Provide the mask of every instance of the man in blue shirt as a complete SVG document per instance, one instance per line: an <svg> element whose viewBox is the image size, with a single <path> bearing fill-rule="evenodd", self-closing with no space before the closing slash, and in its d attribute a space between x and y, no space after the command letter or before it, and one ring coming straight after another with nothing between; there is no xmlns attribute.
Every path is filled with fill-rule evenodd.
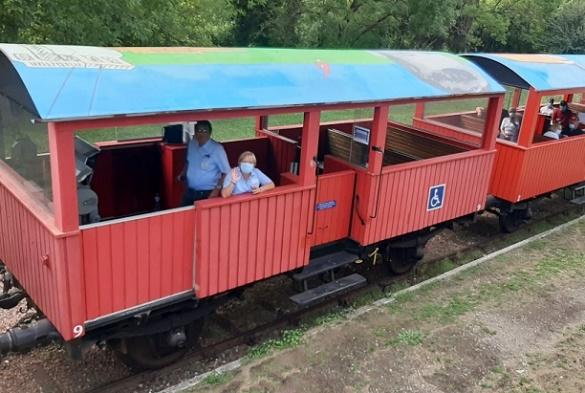
<svg viewBox="0 0 585 393"><path fill-rule="evenodd" d="M187 206L191 205L198 200L216 197L219 195L225 175L229 173L230 167L224 148L221 144L211 139L212 127L209 121L204 120L197 122L194 128L194 137L188 144L187 151L186 164L183 170L179 176L179 180L187 180L187 188L182 199L182 206Z"/></svg>

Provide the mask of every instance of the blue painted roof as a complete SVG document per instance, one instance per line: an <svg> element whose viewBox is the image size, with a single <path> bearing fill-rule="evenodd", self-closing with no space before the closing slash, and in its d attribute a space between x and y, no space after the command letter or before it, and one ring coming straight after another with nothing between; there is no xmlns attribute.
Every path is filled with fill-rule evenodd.
<svg viewBox="0 0 585 393"><path fill-rule="evenodd" d="M223 109L286 107L302 105L389 101L402 99L502 93L503 88L478 67L461 57L445 53L429 52L373 50L310 50L243 48L109 48L66 46L0 44L0 93L22 104L41 120L59 120L106 117L129 114L146 114Z"/></svg>
<svg viewBox="0 0 585 393"><path fill-rule="evenodd" d="M544 91L570 89L585 87L585 55L560 55L538 54L485 54L481 53L462 55L481 67L493 77L501 83L523 88L531 87L538 91Z"/></svg>

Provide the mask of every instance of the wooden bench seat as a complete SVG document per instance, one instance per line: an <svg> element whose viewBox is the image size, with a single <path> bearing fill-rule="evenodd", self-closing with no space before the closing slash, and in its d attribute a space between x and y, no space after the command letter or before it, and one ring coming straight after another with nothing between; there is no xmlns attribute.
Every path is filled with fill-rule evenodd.
<svg viewBox="0 0 585 393"><path fill-rule="evenodd" d="M462 128L480 133L483 133L484 128L485 124L485 118L478 117L476 114L463 114L460 116Z"/></svg>
<svg viewBox="0 0 585 393"><path fill-rule="evenodd" d="M394 125L389 125L385 143L383 163L385 166L459 153L467 150L465 149L448 143L442 140L438 137L428 136L410 128L392 124ZM358 143L353 140L351 135L334 129L328 129L329 153L334 156L357 165L361 165L367 161L368 147Z"/></svg>
<svg viewBox="0 0 585 393"><path fill-rule="evenodd" d="M413 130L410 130L404 127L389 126L385 146L385 151L397 151L407 157L412 157L418 160L459 153L465 151L463 148L455 146L432 137L423 135Z"/></svg>

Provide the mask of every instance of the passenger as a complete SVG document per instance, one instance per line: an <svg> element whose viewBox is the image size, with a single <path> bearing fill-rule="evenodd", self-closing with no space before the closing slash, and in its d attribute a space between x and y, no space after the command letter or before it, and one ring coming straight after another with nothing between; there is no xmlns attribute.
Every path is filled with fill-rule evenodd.
<svg viewBox="0 0 585 393"><path fill-rule="evenodd" d="M500 132L499 136L500 138L516 142L517 140L520 127L520 122L516 112L516 108L512 107L509 110L509 116L503 119L500 128Z"/></svg>
<svg viewBox="0 0 585 393"><path fill-rule="evenodd" d="M221 193L224 198L234 195L251 192L251 193L255 194L275 188L275 186L271 179L258 169L255 167L257 162L254 154L249 151L245 151L239 156L238 163L238 167L232 169L230 176L227 176L224 181Z"/></svg>
<svg viewBox="0 0 585 393"><path fill-rule="evenodd" d="M484 117L485 113L485 109L483 107L477 106L475 110L477 117L482 118Z"/></svg>
<svg viewBox="0 0 585 393"><path fill-rule="evenodd" d="M187 206L192 205L195 201L219 196L222 184L225 177L230 171L230 167L225 150L222 145L211 138L212 128L210 121L203 120L196 123L194 129L194 135L192 139L188 144L186 163L184 169L178 177L179 181L187 180L187 188L183 196L181 206Z"/></svg>
<svg viewBox="0 0 585 393"><path fill-rule="evenodd" d="M559 107L554 110L551 120L551 125L554 127L560 125L562 130L562 134L566 136L571 136L582 135L584 132L578 128L578 121L576 116L569 108L566 101L562 100Z"/></svg>
<svg viewBox="0 0 585 393"><path fill-rule="evenodd" d="M553 113L555 108L554 105L554 98L550 98L548 104L545 105L540 108L540 114L547 116L552 116Z"/></svg>
<svg viewBox="0 0 585 393"><path fill-rule="evenodd" d="M565 135L561 134L562 129L561 129L560 125L555 125L557 126L550 126L552 127L548 131L543 134L544 137L556 140L566 137Z"/></svg>

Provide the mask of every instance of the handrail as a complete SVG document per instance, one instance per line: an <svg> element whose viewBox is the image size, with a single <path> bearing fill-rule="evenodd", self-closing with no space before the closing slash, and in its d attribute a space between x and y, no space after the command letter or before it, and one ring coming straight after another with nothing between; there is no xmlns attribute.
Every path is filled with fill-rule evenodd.
<svg viewBox="0 0 585 393"><path fill-rule="evenodd" d="M265 129L260 129L259 132L264 134L268 136L270 136L288 143L298 145L298 141L288 138L269 130Z"/></svg>
<svg viewBox="0 0 585 393"><path fill-rule="evenodd" d="M208 209L220 206L230 205L236 203L240 203L288 194L294 192L298 192L312 190L317 187L314 185L302 186L294 184L295 185L290 185L280 186L268 191L263 192L259 194L253 194L249 193L238 195L233 195L227 198L221 197L197 201L195 205L196 210Z"/></svg>
<svg viewBox="0 0 585 393"><path fill-rule="evenodd" d="M496 150L490 150L477 149L438 157L429 158L422 160L391 165L383 167L381 173L384 174L406 170L429 165L434 165L450 161L468 159L466 158L472 157L495 154Z"/></svg>

